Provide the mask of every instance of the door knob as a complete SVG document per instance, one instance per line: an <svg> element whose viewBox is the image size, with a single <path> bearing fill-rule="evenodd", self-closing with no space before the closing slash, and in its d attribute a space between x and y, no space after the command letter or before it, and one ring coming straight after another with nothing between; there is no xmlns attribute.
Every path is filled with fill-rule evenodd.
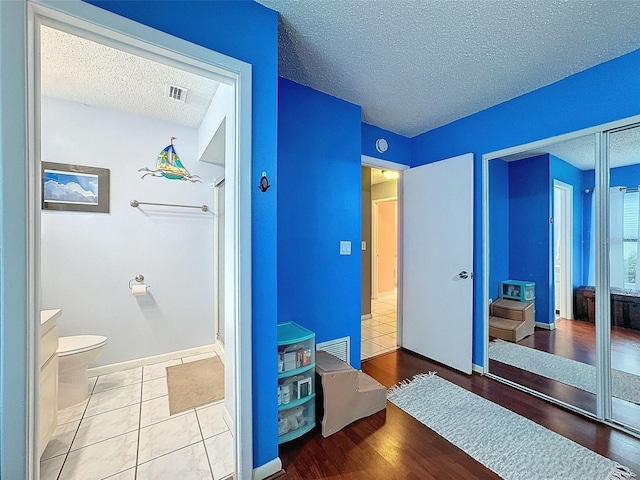
<svg viewBox="0 0 640 480"><path fill-rule="evenodd" d="M459 278L464 279L468 278L469 276L468 272L463 270L458 274Z"/></svg>

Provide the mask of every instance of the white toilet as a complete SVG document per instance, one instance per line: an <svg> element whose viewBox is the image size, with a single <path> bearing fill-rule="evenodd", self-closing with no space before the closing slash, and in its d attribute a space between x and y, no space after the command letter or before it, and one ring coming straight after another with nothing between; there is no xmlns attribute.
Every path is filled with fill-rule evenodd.
<svg viewBox="0 0 640 480"><path fill-rule="evenodd" d="M87 368L90 363L97 359L104 349L107 342L107 337L92 335L79 335L75 336L59 337L57 350L59 361L58 388L58 408L62 409L83 401L89 396L88 385Z"/></svg>

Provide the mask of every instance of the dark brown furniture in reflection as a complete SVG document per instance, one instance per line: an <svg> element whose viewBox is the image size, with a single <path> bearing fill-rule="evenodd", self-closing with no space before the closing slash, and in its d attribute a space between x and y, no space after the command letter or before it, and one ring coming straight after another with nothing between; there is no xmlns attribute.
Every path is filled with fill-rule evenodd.
<svg viewBox="0 0 640 480"><path fill-rule="evenodd" d="M626 290L618 288L611 288L611 325L636 330L640 330L640 291L636 290ZM574 289L574 318L577 320L587 321L591 323L595 323L595 288L591 286L582 286Z"/></svg>

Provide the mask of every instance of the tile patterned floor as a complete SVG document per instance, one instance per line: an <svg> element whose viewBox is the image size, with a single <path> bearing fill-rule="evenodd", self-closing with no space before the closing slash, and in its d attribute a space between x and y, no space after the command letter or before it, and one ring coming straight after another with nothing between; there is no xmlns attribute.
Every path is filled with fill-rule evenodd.
<svg viewBox="0 0 640 480"><path fill-rule="evenodd" d="M216 355L212 353L187 357L96 377L90 379L90 396L87 401L59 412L59 425L41 458L41 480L89 480L93 479L126 480L218 480L232 477L234 465L233 435L223 417L224 405L220 401L173 415L169 414L166 367Z"/></svg>
<svg viewBox="0 0 640 480"><path fill-rule="evenodd" d="M372 319L362 320L362 334L361 357L362 360L397 349L397 322L396 317L397 301L396 292L391 293L379 295L377 299L372 300Z"/></svg>

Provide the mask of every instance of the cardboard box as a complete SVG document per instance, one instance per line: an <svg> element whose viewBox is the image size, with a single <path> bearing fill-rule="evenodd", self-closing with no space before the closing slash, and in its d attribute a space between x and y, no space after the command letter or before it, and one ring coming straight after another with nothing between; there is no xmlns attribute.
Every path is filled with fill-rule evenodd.
<svg viewBox="0 0 640 480"><path fill-rule="evenodd" d="M517 342L529 335L533 334L534 331L533 322L524 322L497 317L490 317L489 322L489 336L513 342Z"/></svg>
<svg viewBox="0 0 640 480"><path fill-rule="evenodd" d="M490 304L490 316L498 317L525 322L525 321L533 323L535 318L534 302L523 302L505 299L500 299Z"/></svg>

